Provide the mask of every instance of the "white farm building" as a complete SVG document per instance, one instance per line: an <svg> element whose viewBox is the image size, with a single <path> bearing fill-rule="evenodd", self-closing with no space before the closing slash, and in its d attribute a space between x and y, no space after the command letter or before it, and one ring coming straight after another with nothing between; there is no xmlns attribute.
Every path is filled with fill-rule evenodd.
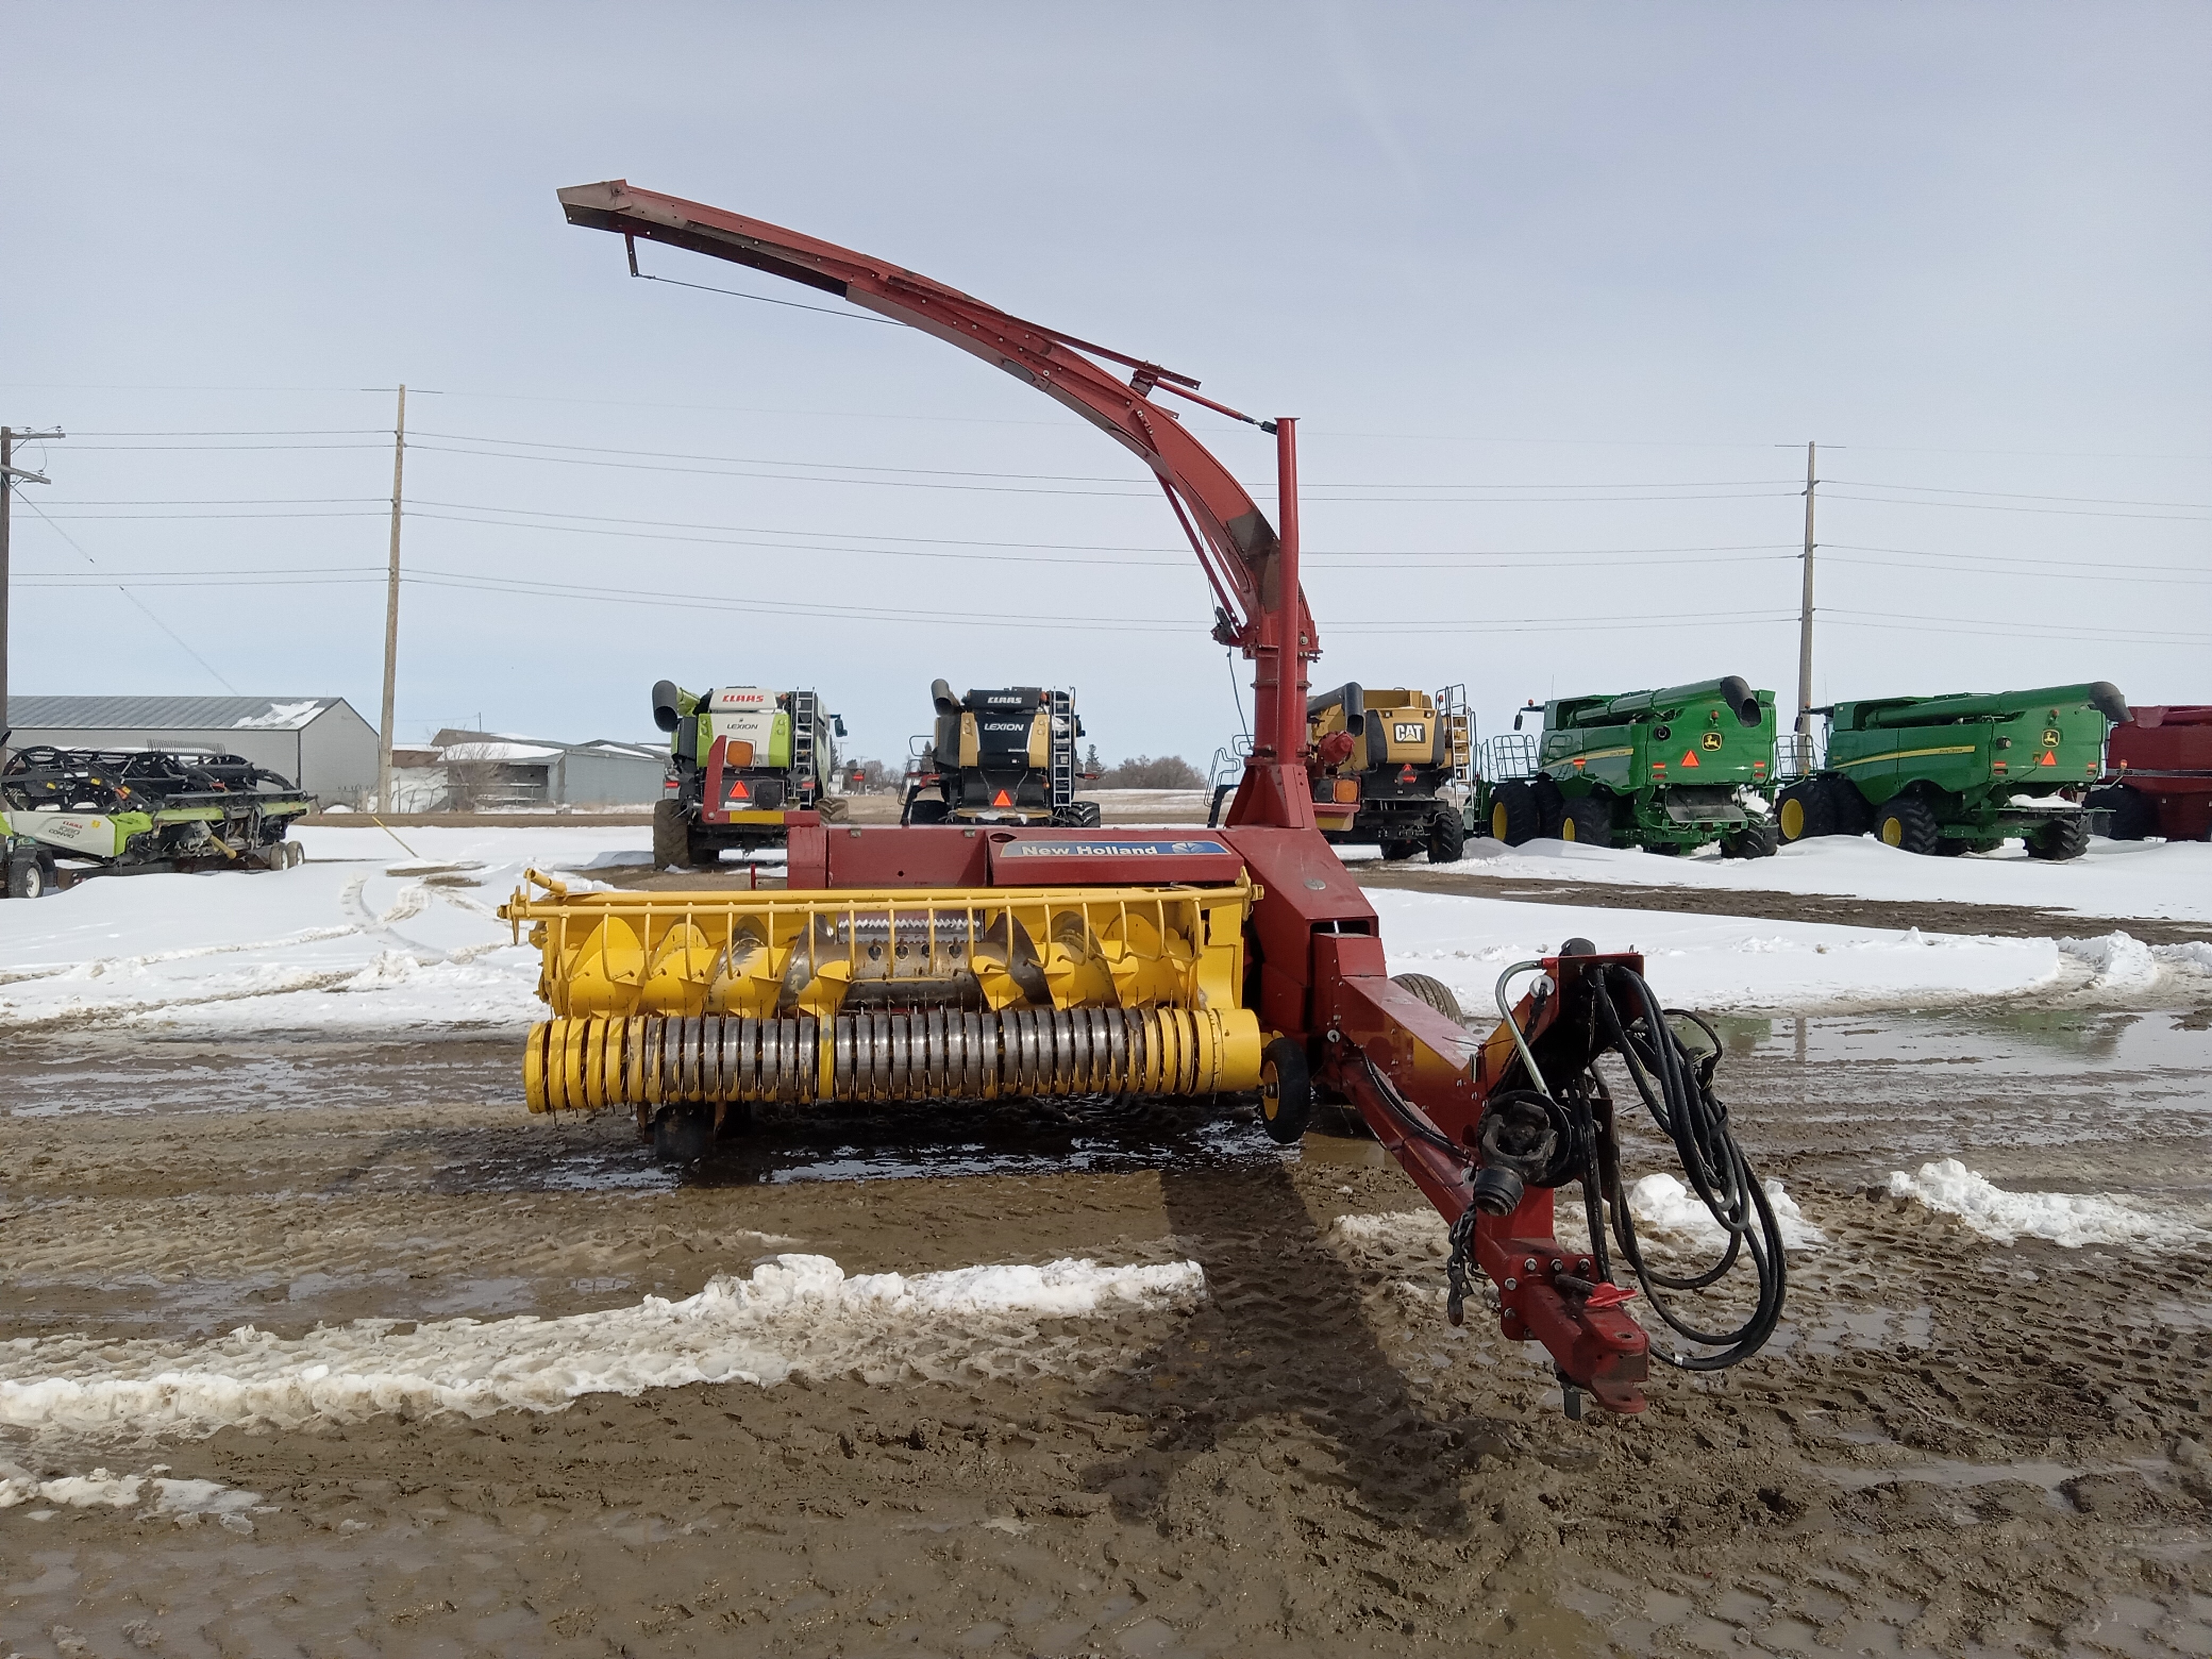
<svg viewBox="0 0 2212 1659"><path fill-rule="evenodd" d="M355 804L376 788L379 736L342 697L11 696L8 700L9 748L19 750L40 744L71 749L213 750L234 754L285 777L328 805Z"/></svg>

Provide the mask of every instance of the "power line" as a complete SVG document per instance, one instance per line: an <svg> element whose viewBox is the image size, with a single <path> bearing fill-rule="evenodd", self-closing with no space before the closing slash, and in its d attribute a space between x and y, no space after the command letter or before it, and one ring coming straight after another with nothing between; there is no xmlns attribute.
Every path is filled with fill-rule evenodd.
<svg viewBox="0 0 2212 1659"><path fill-rule="evenodd" d="M227 690L237 695L236 688L127 587L118 583L114 587ZM25 503L89 564L97 565L97 561L34 502L26 498Z"/></svg>

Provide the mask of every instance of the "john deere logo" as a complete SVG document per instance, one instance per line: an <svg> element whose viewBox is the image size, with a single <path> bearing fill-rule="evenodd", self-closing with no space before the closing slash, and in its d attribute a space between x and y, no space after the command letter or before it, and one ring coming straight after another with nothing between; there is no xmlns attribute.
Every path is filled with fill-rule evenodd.
<svg viewBox="0 0 2212 1659"><path fill-rule="evenodd" d="M1723 740L1720 733L1714 731L1707 731L1702 737L1701 746L1707 750L1718 750L1723 745Z"/></svg>
<svg viewBox="0 0 2212 1659"><path fill-rule="evenodd" d="M2057 729L2045 729L2042 733L2041 740L2044 746L2048 749L2054 749L2058 746L2061 741L2061 733Z"/></svg>

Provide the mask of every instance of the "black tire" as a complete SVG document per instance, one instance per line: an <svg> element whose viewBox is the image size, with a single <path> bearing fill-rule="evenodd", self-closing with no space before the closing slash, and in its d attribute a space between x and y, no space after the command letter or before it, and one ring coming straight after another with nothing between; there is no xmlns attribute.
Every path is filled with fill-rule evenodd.
<svg viewBox="0 0 2212 1659"><path fill-rule="evenodd" d="M1533 789L1526 781L1512 781L1499 784L1492 794L1491 810L1491 832L1493 837L1510 847L1519 847L1541 834L1541 817Z"/></svg>
<svg viewBox="0 0 2212 1659"><path fill-rule="evenodd" d="M1850 780L1839 775L1827 774L1814 781L1814 787L1819 791L1824 803L1829 825L1826 834L1856 836L1866 834L1876 828L1875 808Z"/></svg>
<svg viewBox="0 0 2212 1659"><path fill-rule="evenodd" d="M1896 797L1875 812L1875 833L1883 843L1917 855L1936 854L1942 838L1936 815L1924 801L1911 796Z"/></svg>
<svg viewBox="0 0 2212 1659"><path fill-rule="evenodd" d="M1403 861L1423 851L1422 842L1395 840L1385 840L1380 843L1381 856L1387 861Z"/></svg>
<svg viewBox="0 0 2212 1659"><path fill-rule="evenodd" d="M1311 1085L1304 1049L1296 1040L1286 1036L1275 1039L1263 1051L1260 1109L1261 1126L1270 1139L1280 1145L1295 1145L1302 1139L1311 1116L1313 1102Z"/></svg>
<svg viewBox="0 0 2212 1659"><path fill-rule="evenodd" d="M1094 801L1073 801L1066 807L1054 810L1051 820L1055 826L1081 829L1097 829L1102 823L1100 804Z"/></svg>
<svg viewBox="0 0 2212 1659"><path fill-rule="evenodd" d="M283 844L287 850L288 862L290 867L299 867L307 861L304 845L288 840Z"/></svg>
<svg viewBox="0 0 2212 1659"><path fill-rule="evenodd" d="M1235 783L1224 783L1216 787L1212 792L1206 823L1209 828L1219 827L1224 806L1237 787Z"/></svg>
<svg viewBox="0 0 2212 1659"><path fill-rule="evenodd" d="M2081 857L2087 851L2091 836L2086 820L2076 817L2051 820L2026 837L2027 850L2031 857L2049 861L2066 861Z"/></svg>
<svg viewBox="0 0 2212 1659"><path fill-rule="evenodd" d="M2139 841L2160 833L2156 804L2130 785L2121 784L2090 792L2086 803L2091 809L2109 811L2112 815L2110 838L2116 841Z"/></svg>
<svg viewBox="0 0 2212 1659"><path fill-rule="evenodd" d="M1431 821L1427 844L1428 860L1431 865L1456 863L1463 856L1466 836L1464 819L1459 808L1447 805L1440 810Z"/></svg>
<svg viewBox="0 0 2212 1659"><path fill-rule="evenodd" d="M917 796L909 799L901 821L903 825L930 825L944 823L949 820L951 809L947 802L941 799L926 800Z"/></svg>
<svg viewBox="0 0 2212 1659"><path fill-rule="evenodd" d="M1613 802L1609 797L1595 793L1564 801L1559 830L1560 839L1583 845L1607 848L1613 845Z"/></svg>
<svg viewBox="0 0 2212 1659"><path fill-rule="evenodd" d="M714 1141L714 1119L712 1107L696 1104L663 1106L656 1115L653 1125L653 1142L655 1158L663 1165L679 1166L696 1162L708 1154Z"/></svg>
<svg viewBox="0 0 2212 1659"><path fill-rule="evenodd" d="M1778 849L1778 833L1773 818L1759 817L1751 818L1740 829L1724 833L1721 838L1722 856L1725 858L1753 859L1773 856Z"/></svg>
<svg viewBox="0 0 2212 1659"><path fill-rule="evenodd" d="M1780 841L1787 843L1835 833L1828 792L1820 787L1823 781L1816 778L1795 782L1779 793L1774 821Z"/></svg>
<svg viewBox="0 0 2212 1659"><path fill-rule="evenodd" d="M814 806L825 822L842 822L849 816L849 800L846 796L818 795Z"/></svg>
<svg viewBox="0 0 2212 1659"><path fill-rule="evenodd" d="M655 803L653 812L653 850L654 867L659 870L688 866L690 860L688 824L680 802L665 799Z"/></svg>
<svg viewBox="0 0 2212 1659"><path fill-rule="evenodd" d="M1539 816L1540 835L1546 838L1561 838L1565 804L1565 799L1557 782L1547 775L1540 775L1531 782L1530 787Z"/></svg>
<svg viewBox="0 0 2212 1659"><path fill-rule="evenodd" d="M1449 987L1432 976L1418 973L1407 973L1392 976L1392 981L1447 1018L1457 1022L1462 1019L1462 1012L1455 994Z"/></svg>
<svg viewBox="0 0 2212 1659"><path fill-rule="evenodd" d="M37 898L45 896L52 888L51 876L43 864L34 854L9 860L7 869L7 896L15 898Z"/></svg>

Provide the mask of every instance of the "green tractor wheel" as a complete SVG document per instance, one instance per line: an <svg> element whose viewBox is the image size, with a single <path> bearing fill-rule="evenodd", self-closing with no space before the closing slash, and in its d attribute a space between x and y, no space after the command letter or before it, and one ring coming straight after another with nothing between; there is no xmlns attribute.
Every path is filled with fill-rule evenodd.
<svg viewBox="0 0 2212 1659"><path fill-rule="evenodd" d="M687 830L679 802L665 799L655 803L653 811L653 853L654 867L658 870L685 866L690 862Z"/></svg>
<svg viewBox="0 0 2212 1659"><path fill-rule="evenodd" d="M1778 849L1779 839L1777 825L1773 818L1755 817L1748 819L1741 828L1724 833L1721 839L1722 856L1731 859L1753 859L1773 856Z"/></svg>
<svg viewBox="0 0 2212 1659"><path fill-rule="evenodd" d="M1519 847L1541 834L1541 817L1531 785L1520 780L1500 783L1493 795L1491 811L1491 833L1494 838L1510 847Z"/></svg>
<svg viewBox="0 0 2212 1659"><path fill-rule="evenodd" d="M1563 801L1559 834L1562 840L1597 848L1607 848L1613 845L1613 803L1608 797L1595 794Z"/></svg>
<svg viewBox="0 0 2212 1659"><path fill-rule="evenodd" d="M1775 823L1780 840L1789 843L1834 833L1828 794L1819 787L1819 779L1800 781L1783 791L1778 799Z"/></svg>
<svg viewBox="0 0 2212 1659"><path fill-rule="evenodd" d="M2051 861L2064 861L2081 857L2087 850L2091 836L2086 821L2079 818L2063 818L2045 823L2026 838L2026 848L2032 858Z"/></svg>
<svg viewBox="0 0 2212 1659"><path fill-rule="evenodd" d="M1899 797L1876 812L1875 832L1884 844L1914 854L1930 855L1937 854L1942 839L1935 814L1925 802L1912 797Z"/></svg>

